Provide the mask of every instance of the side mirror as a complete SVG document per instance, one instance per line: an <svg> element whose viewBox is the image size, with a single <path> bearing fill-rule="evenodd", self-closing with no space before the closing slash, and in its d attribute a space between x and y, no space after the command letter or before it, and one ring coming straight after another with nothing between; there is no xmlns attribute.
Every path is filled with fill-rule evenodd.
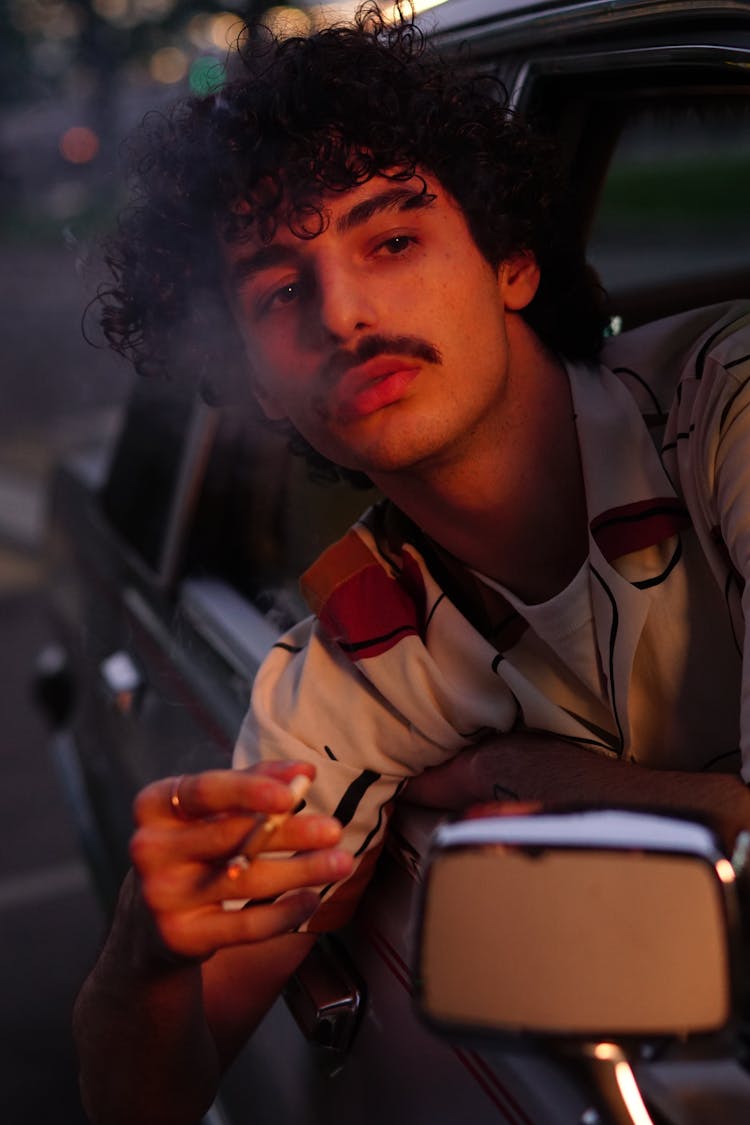
<svg viewBox="0 0 750 1125"><path fill-rule="evenodd" d="M441 827L435 834L424 881L416 969L416 999L421 1016L438 1029L592 1040L700 1035L722 1031L732 1020L738 919L734 870L708 829L694 822L636 811L598 811L472 820Z"/></svg>
<svg viewBox="0 0 750 1125"><path fill-rule="evenodd" d="M585 1063L608 1120L619 1125L654 1125L629 1062L650 1040L665 1039L714 1042L733 1022L738 1004L740 910L734 869L709 829L693 821L627 810L589 811L471 820L440 827L433 837L422 890L414 993L419 1014L432 1028L452 1038L502 1036L505 1046L547 1041ZM750 1082L745 1081L739 1108L720 1118L728 1123L749 1120Z"/></svg>

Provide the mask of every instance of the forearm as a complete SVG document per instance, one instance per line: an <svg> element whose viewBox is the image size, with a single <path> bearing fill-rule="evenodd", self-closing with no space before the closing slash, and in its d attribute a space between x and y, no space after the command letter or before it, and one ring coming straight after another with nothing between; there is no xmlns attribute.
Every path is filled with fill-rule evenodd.
<svg viewBox="0 0 750 1125"><path fill-rule="evenodd" d="M292 781L301 774L312 778L312 767L292 762L267 763L247 770L219 770L154 781L139 794L134 805L136 828L130 847L135 872L126 879L106 946L82 990L75 1009L74 1028L80 1058L83 1101L94 1125L197 1125L215 1096L221 1071L250 1034L311 945L314 937L294 932L320 904L317 889L351 874L352 855L338 848L342 825L328 816L292 815L295 799ZM262 832L259 847L252 851L252 838L272 817L275 824L270 836ZM249 904L244 910L226 910L229 898ZM245 863L228 862L240 852Z"/></svg>
<svg viewBox="0 0 750 1125"><path fill-rule="evenodd" d="M586 803L644 807L690 813L711 820L729 850L739 830L750 829L750 792L740 779L731 775L655 770L610 758L553 736L512 732L489 739L476 749L463 752L445 766L427 771L410 784L406 797L431 806L461 809L478 802L513 800L537 801L547 805Z"/></svg>
<svg viewBox="0 0 750 1125"><path fill-rule="evenodd" d="M92 1125L184 1125L197 1125L215 1095L219 1077L217 1053L203 1013L200 965L187 962L181 965L159 957L149 941L148 923L131 875L124 886L113 929L97 963L81 990L74 1010L74 1033L79 1054L82 1100Z"/></svg>
<svg viewBox="0 0 750 1125"><path fill-rule="evenodd" d="M541 737L518 742L512 737L490 741L477 755L474 768L477 785L485 795L483 799L504 799L511 795L526 800L537 800L547 804L579 802L655 808L693 813L714 822L728 845L739 830L750 829L750 793L741 780L732 775L655 770L603 756L576 745Z"/></svg>

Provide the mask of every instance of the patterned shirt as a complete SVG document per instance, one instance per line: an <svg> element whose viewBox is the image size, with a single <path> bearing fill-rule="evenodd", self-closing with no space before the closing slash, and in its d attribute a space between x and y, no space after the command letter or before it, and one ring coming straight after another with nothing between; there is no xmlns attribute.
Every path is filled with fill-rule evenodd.
<svg viewBox="0 0 750 1125"><path fill-rule="evenodd" d="M606 344L600 367L568 364L589 518L588 580L595 646L590 646L591 669L572 666L527 622L517 598L449 556L388 502L375 506L303 575L302 587L313 614L277 642L258 674L234 756L238 768L266 756L311 760L318 770L307 807L339 817L358 866L346 882L327 889L309 928L320 932L345 922L371 874L395 796L410 777L447 759L491 733L527 730L552 733L603 754L658 769L739 771L750 782L750 672L742 677L748 615L744 581L750 569L750 306L746 302L681 314L622 335Z"/></svg>

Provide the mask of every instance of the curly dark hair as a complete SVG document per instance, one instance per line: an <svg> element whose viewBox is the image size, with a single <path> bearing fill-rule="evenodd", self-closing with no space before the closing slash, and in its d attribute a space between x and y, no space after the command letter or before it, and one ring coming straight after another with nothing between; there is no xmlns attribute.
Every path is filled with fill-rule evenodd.
<svg viewBox="0 0 750 1125"><path fill-rule="evenodd" d="M315 237L326 223L319 203L324 192L345 191L378 175L409 179L419 167L431 172L461 206L479 250L493 267L517 250L533 251L542 272L539 290L523 315L548 347L570 358L593 358L600 348L604 323L602 293L566 218L562 175L552 144L536 136L509 110L504 89L494 77L468 74L440 56L411 21L388 27L373 8L364 7L352 25L329 28L307 37L277 41L247 30L242 35L234 77L213 95L185 98L167 114L149 114L130 144L134 199L105 250L114 281L101 295L103 331L112 347L132 359L140 374L191 370L214 398L247 381L242 345L223 296L217 230L229 239L242 237L251 225L269 239L280 221L301 237ZM301 442L314 468L331 465ZM237 200L250 204L238 213Z"/></svg>

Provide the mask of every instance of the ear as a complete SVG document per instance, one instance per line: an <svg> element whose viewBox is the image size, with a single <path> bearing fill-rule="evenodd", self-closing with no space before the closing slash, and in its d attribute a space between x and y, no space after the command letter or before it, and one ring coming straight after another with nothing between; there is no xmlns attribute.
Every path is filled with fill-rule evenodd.
<svg viewBox="0 0 750 1125"><path fill-rule="evenodd" d="M540 271L534 255L529 251L521 251L502 261L498 269L498 280L500 295L506 309L512 311L520 311L530 303L536 294L540 278Z"/></svg>

